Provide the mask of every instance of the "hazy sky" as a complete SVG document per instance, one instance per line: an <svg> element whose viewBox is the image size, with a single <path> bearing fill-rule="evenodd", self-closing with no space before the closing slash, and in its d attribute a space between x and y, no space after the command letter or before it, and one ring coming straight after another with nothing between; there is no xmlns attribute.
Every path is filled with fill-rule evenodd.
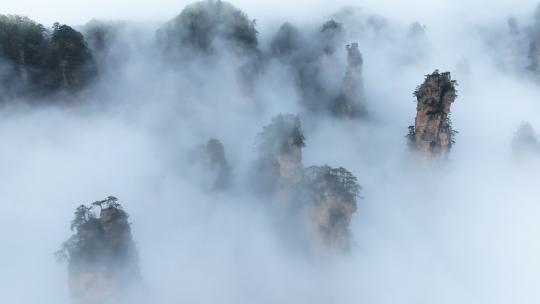
<svg viewBox="0 0 540 304"><path fill-rule="evenodd" d="M510 0L496 0L492 1L484 0L471 1L461 0L414 0L410 1L388 0L384 1L374 0L355 1L351 0L304 0L286 1L264 0L234 0L230 2L241 8L253 18L262 19L271 18L300 19L308 19L331 13L341 6L349 5L369 8L370 11L379 13L389 18L407 21L418 19L428 20L446 19L460 22L465 15L472 15L476 17L492 17L502 12L507 13L521 14L531 10L537 2L533 0L514 1ZM46 24L52 23L56 21L72 24L84 23L92 18L154 20L160 21L169 19L179 13L185 5L194 2L186 0L116 0L112 1L106 0L50 0L46 1L38 0L21 0L17 1L7 0L2 3L2 13L26 15Z"/></svg>

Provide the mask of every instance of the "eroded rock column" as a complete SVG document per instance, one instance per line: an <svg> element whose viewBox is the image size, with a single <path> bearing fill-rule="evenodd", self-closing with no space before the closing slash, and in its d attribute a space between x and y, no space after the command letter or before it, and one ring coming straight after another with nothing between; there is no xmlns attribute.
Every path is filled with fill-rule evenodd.
<svg viewBox="0 0 540 304"><path fill-rule="evenodd" d="M358 43L354 43L346 46L347 54L347 70L343 82L340 93L332 110L336 116L347 117L351 118L365 116L366 112L364 98L362 74L363 59L358 47Z"/></svg>
<svg viewBox="0 0 540 304"><path fill-rule="evenodd" d="M457 132L453 130L450 118L450 109L452 104L456 98L456 82L452 80L449 72L440 73L436 70L433 74L427 75L424 83L418 87L414 93L417 99L417 112L414 126L409 127L409 133L408 138L410 142L410 146L419 151L421 155L427 158L434 158L446 156L449 152L454 142L454 136Z"/></svg>

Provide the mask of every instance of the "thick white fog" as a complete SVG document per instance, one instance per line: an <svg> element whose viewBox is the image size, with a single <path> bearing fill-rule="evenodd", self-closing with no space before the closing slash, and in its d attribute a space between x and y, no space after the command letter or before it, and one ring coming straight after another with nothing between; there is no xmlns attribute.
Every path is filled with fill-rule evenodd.
<svg viewBox="0 0 540 304"><path fill-rule="evenodd" d="M0 303L53 304L71 303L66 265L57 262L53 254L71 234L69 225L76 207L114 194L128 213L139 256L142 286L132 303L303 303L458 304L539 303L540 249L539 158L516 159L510 143L520 123L526 121L540 131L540 82L525 71L528 50L510 49L506 19L513 15L522 29L532 25L536 1L332 1L230 1L256 21L260 48L267 48L282 22L290 21L306 32L317 28L345 6L362 6L346 22L346 43L358 42L364 61L362 76L369 118L360 120L338 119L306 113L300 106L294 80L285 66L276 60L269 60L248 93L239 81L236 69L243 61L226 51L211 60L197 59L176 63L167 61L156 48L155 35L162 24L178 15L188 1L124 1L5 0L0 14L23 14L49 27L56 20L81 29L90 19L125 20L103 61L107 68L73 100L47 100L36 103L23 98L4 102L0 109L0 191L3 200L0 215ZM251 164L256 158L255 137L279 113L300 114L306 139L303 166L319 165L344 166L356 176L362 189L357 211L351 219L351 249L345 253L302 246L291 231L297 228L275 215L267 200L248 190ZM452 107L452 123L459 132L448 159L435 162L418 159L407 148L407 127L415 122L416 105L413 91L433 70L450 71L458 84L458 97ZM232 172L229 190L214 193L201 185L204 173L192 163L192 154L211 137L221 140ZM326 64L328 81L340 81L346 68L345 44L337 46L340 64ZM363 29L366 16L384 17L387 25L379 32ZM410 24L417 21L426 26L425 37L414 41L407 36Z"/></svg>

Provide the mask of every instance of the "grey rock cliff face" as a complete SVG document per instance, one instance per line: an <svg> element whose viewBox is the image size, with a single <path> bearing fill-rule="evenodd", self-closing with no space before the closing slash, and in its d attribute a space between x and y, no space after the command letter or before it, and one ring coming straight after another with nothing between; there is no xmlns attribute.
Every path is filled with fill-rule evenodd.
<svg viewBox="0 0 540 304"><path fill-rule="evenodd" d="M75 219L72 223L72 227L76 232L69 240L64 243L61 250L57 253L68 261L69 274L68 279L69 287L74 303L88 304L93 303L115 303L125 295L125 291L131 288L139 282L138 254L132 236L127 214L116 201L115 197L109 197L108 199L94 203L92 207L80 206L77 210ZM92 210L98 205L100 209L98 218Z"/></svg>
<svg viewBox="0 0 540 304"><path fill-rule="evenodd" d="M341 72L341 57L338 53L346 43L346 37L343 25L331 19L323 25L316 34L310 35L300 31L290 23L283 24L272 40L270 56L291 69L299 95L301 105L311 112L339 118L357 118L366 116L366 105L362 78L363 60L358 43L349 44L344 49L347 53L347 64L345 73ZM339 73L343 73L343 78L336 77Z"/></svg>
<svg viewBox="0 0 540 304"><path fill-rule="evenodd" d="M306 169L303 167L302 150L305 145L305 139L299 117L291 114L280 114L272 119L271 123L263 128L262 132L257 135L259 156L254 167L255 173L252 179L260 192L266 195L277 208L278 214L285 215L282 219L289 221L294 229L288 229L287 234L302 237L309 235L309 244L319 248L337 249L339 251L347 251L350 246L350 235L349 226L352 218L357 209L357 202L361 188L355 176L343 167L333 168L326 165L322 166L313 166Z"/></svg>
<svg viewBox="0 0 540 304"><path fill-rule="evenodd" d="M204 148L204 161L206 169L210 174L212 179L211 184L211 188L215 190L220 190L224 189L228 187L230 183L231 173L231 168L228 163L226 158L224 145L218 140L211 138L206 144Z"/></svg>
<svg viewBox="0 0 540 304"><path fill-rule="evenodd" d="M533 17L533 23L529 31L528 37L529 47L528 57L529 63L529 68L536 76L540 75L540 5L538 5L536 9L535 13Z"/></svg>
<svg viewBox="0 0 540 304"><path fill-rule="evenodd" d="M302 147L295 144L293 138L288 138L287 141L288 148L277 156L278 177L276 190L274 194L278 201L289 205L294 199L294 197L298 190L301 186L303 174L302 153Z"/></svg>
<svg viewBox="0 0 540 304"><path fill-rule="evenodd" d="M540 142L536 132L530 124L526 122L522 122L514 136L512 140L512 149L515 157L522 159L527 158L530 156L540 157Z"/></svg>
<svg viewBox="0 0 540 304"><path fill-rule="evenodd" d="M114 297L114 289L105 274L105 269L98 271L97 270L91 271L88 270L84 271L80 271L75 274L71 274L69 278L69 287L74 304L85 304L100 303L108 300Z"/></svg>
<svg viewBox="0 0 540 304"><path fill-rule="evenodd" d="M350 246L350 235L349 226L353 215L357 210L357 199L359 194L360 188L355 177L350 172L343 168L332 168L328 166L314 166L306 169L306 185L311 198L311 205L307 210L310 219L315 229L315 234L319 242L327 247L345 251L349 250Z"/></svg>
<svg viewBox="0 0 540 304"><path fill-rule="evenodd" d="M123 210L113 207L109 207L101 210L100 215L100 220L104 233L106 248L111 251L112 258L120 260L123 263L124 258L131 258L134 248L131 231L131 228L126 214Z"/></svg>
<svg viewBox="0 0 540 304"><path fill-rule="evenodd" d="M533 72L537 74L540 74L540 32L535 32L537 33L534 33L530 44L529 53L530 67Z"/></svg>
<svg viewBox="0 0 540 304"><path fill-rule="evenodd" d="M311 215L314 222L317 225L320 239L325 245L335 248L346 250L350 249L350 238L349 225L353 215L357 210L356 201L344 199L333 191L326 190L321 193L319 198L317 212Z"/></svg>
<svg viewBox="0 0 540 304"><path fill-rule="evenodd" d="M350 118L364 116L366 115L362 75L363 59L358 47L358 43L354 43L346 46L347 54L347 70L343 82L340 93L332 110L336 116L346 117Z"/></svg>
<svg viewBox="0 0 540 304"><path fill-rule="evenodd" d="M450 109L457 96L457 92L455 88L456 82L452 80L449 72L443 73L435 72L427 76L424 83L414 92L417 99L417 112L414 127L410 128L409 138L411 147L419 151L421 155L427 158L434 158L446 156L449 153L454 142L454 136L456 132L452 128L450 117Z"/></svg>
<svg viewBox="0 0 540 304"><path fill-rule="evenodd" d="M258 158L255 163L253 181L256 189L263 194L273 198L273 200L286 209L292 207L300 205L300 194L302 186L303 176L302 149L305 145L304 141L304 137L299 117L291 114L280 114L272 119L271 123L263 128L262 132L258 134L257 139Z"/></svg>

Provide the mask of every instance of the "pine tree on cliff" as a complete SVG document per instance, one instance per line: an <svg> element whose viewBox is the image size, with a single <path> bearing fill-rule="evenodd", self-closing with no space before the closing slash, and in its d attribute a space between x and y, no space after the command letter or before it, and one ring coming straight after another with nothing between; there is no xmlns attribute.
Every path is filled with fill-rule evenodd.
<svg viewBox="0 0 540 304"><path fill-rule="evenodd" d="M452 80L449 72L441 73L436 71L428 76L427 74L424 83L415 90L414 94L417 99L417 112L414 126L410 126L408 135L409 145L421 153L424 157L435 158L448 155L454 143L454 139L457 132L453 129L450 117L450 108L452 104L457 96L456 81Z"/></svg>
<svg viewBox="0 0 540 304"><path fill-rule="evenodd" d="M95 202L89 206L81 205L76 209L74 219L71 223L71 229L74 233L69 239L62 244L61 249L56 253L57 259L68 262L70 289L76 301L103 301L115 297L131 284L136 283L139 277L138 256L131 232L130 224L128 220L129 216L118 202L117 198L111 196L103 200ZM99 207L99 215L94 211Z"/></svg>
<svg viewBox="0 0 540 304"><path fill-rule="evenodd" d="M330 247L342 250L348 250L350 246L350 236L349 225L353 215L357 210L357 202L361 188L355 176L343 167L335 168L326 165L324 166L313 166L305 170L305 184L311 199L311 205L308 209L312 221L316 226L316 231L322 243Z"/></svg>

